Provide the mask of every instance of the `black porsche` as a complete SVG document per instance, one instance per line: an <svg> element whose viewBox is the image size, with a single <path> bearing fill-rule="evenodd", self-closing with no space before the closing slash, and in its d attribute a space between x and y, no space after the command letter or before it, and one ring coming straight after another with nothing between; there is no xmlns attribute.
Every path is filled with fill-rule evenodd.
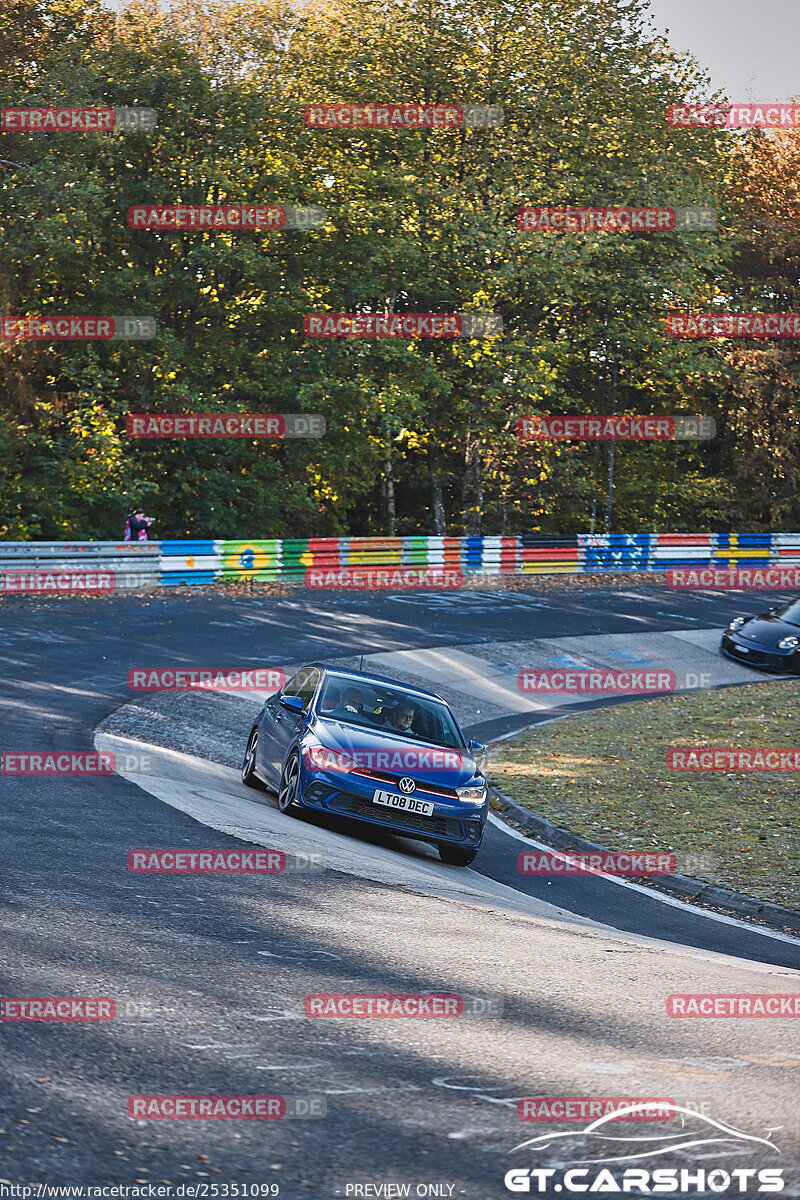
<svg viewBox="0 0 800 1200"><path fill-rule="evenodd" d="M796 599L749 618L735 617L722 635L721 650L727 657L759 669L783 673L800 673L800 599Z"/></svg>

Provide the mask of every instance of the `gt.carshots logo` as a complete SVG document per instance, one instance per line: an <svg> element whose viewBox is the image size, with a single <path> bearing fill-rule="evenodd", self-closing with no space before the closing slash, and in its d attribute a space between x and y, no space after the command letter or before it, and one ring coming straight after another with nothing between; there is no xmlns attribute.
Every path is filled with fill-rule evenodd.
<svg viewBox="0 0 800 1200"><path fill-rule="evenodd" d="M515 1167L505 1172L504 1183L509 1192L553 1195L559 1193L674 1194L682 1196L753 1192L778 1192L784 1189L783 1170L752 1167L731 1169L729 1165L698 1168L654 1166L652 1160L703 1146L703 1159L762 1151L780 1155L780 1150L770 1138L748 1133L723 1121L670 1101L632 1100L628 1108L611 1109L580 1130L550 1131L530 1138L514 1147L511 1153L523 1151L532 1156L555 1147L566 1138L566 1148L577 1167ZM626 1132L620 1122L643 1118L645 1113L662 1124L662 1130ZM649 1160L646 1166L622 1166L637 1159Z"/></svg>
<svg viewBox="0 0 800 1200"><path fill-rule="evenodd" d="M221 691L245 691L250 690L274 692L283 687L287 678L285 671L275 668L184 668L133 668L128 671L127 679L129 689L133 691L179 691L198 690Z"/></svg>
<svg viewBox="0 0 800 1200"><path fill-rule="evenodd" d="M532 850L519 853L517 861L518 872L528 875L565 875L596 874L629 875L673 874L676 870L676 854L656 851L644 852L598 851L561 853L556 851Z"/></svg>
<svg viewBox="0 0 800 1200"><path fill-rule="evenodd" d="M108 997L0 997L0 1021L102 1021L113 1020L116 1015L115 1001Z"/></svg>
<svg viewBox="0 0 800 1200"><path fill-rule="evenodd" d="M304 577L304 586L310 589L350 590L419 589L457 589L463 587L464 576L460 569L439 567L412 568L394 567L365 567L355 568L308 569Z"/></svg>
<svg viewBox="0 0 800 1200"><path fill-rule="evenodd" d="M732 747L683 746L669 748L666 753L666 765L668 770L679 772L713 772L730 773L761 772L800 772L800 748Z"/></svg>
<svg viewBox="0 0 800 1200"><path fill-rule="evenodd" d="M760 568L723 569L719 568L674 568L666 571L666 582L668 587L677 590L779 590L800 588L800 567L770 567Z"/></svg>

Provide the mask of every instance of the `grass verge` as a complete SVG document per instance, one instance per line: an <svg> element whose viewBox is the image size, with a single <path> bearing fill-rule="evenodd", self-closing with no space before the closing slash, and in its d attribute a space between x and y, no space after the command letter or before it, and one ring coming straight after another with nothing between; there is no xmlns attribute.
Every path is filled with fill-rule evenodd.
<svg viewBox="0 0 800 1200"><path fill-rule="evenodd" d="M491 780L518 803L585 838L618 850L658 849L676 852L678 872L790 908L800 908L800 775L791 772L717 773L679 773L666 769L666 749L671 746L800 748L800 683L789 681L670 697L600 709L535 729L501 744L491 752Z"/></svg>

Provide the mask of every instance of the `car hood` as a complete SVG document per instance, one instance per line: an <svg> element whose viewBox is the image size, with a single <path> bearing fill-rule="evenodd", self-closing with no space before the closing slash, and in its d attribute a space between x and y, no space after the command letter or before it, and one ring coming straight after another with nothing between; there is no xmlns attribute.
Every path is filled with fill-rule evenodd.
<svg viewBox="0 0 800 1200"><path fill-rule="evenodd" d="M747 645L758 645L768 647L773 647L781 640L789 636L795 636L800 638L800 627L788 623L775 616L768 614L763 614L752 618L735 632L736 639Z"/></svg>
<svg viewBox="0 0 800 1200"><path fill-rule="evenodd" d="M388 731L368 729L347 724L318 715L310 730L324 747L353 756L365 766L396 775L411 775L414 779L452 787L463 786L480 773L474 758L465 750L444 748L404 739Z"/></svg>

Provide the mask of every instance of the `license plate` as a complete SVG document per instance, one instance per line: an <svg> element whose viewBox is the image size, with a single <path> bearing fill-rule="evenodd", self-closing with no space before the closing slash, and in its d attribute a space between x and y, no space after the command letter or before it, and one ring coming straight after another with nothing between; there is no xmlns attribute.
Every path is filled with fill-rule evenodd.
<svg viewBox="0 0 800 1200"><path fill-rule="evenodd" d="M380 790L375 790L372 797L373 803L397 810L410 812L421 815L430 816L435 811L433 802L424 801L411 796L401 795Z"/></svg>

